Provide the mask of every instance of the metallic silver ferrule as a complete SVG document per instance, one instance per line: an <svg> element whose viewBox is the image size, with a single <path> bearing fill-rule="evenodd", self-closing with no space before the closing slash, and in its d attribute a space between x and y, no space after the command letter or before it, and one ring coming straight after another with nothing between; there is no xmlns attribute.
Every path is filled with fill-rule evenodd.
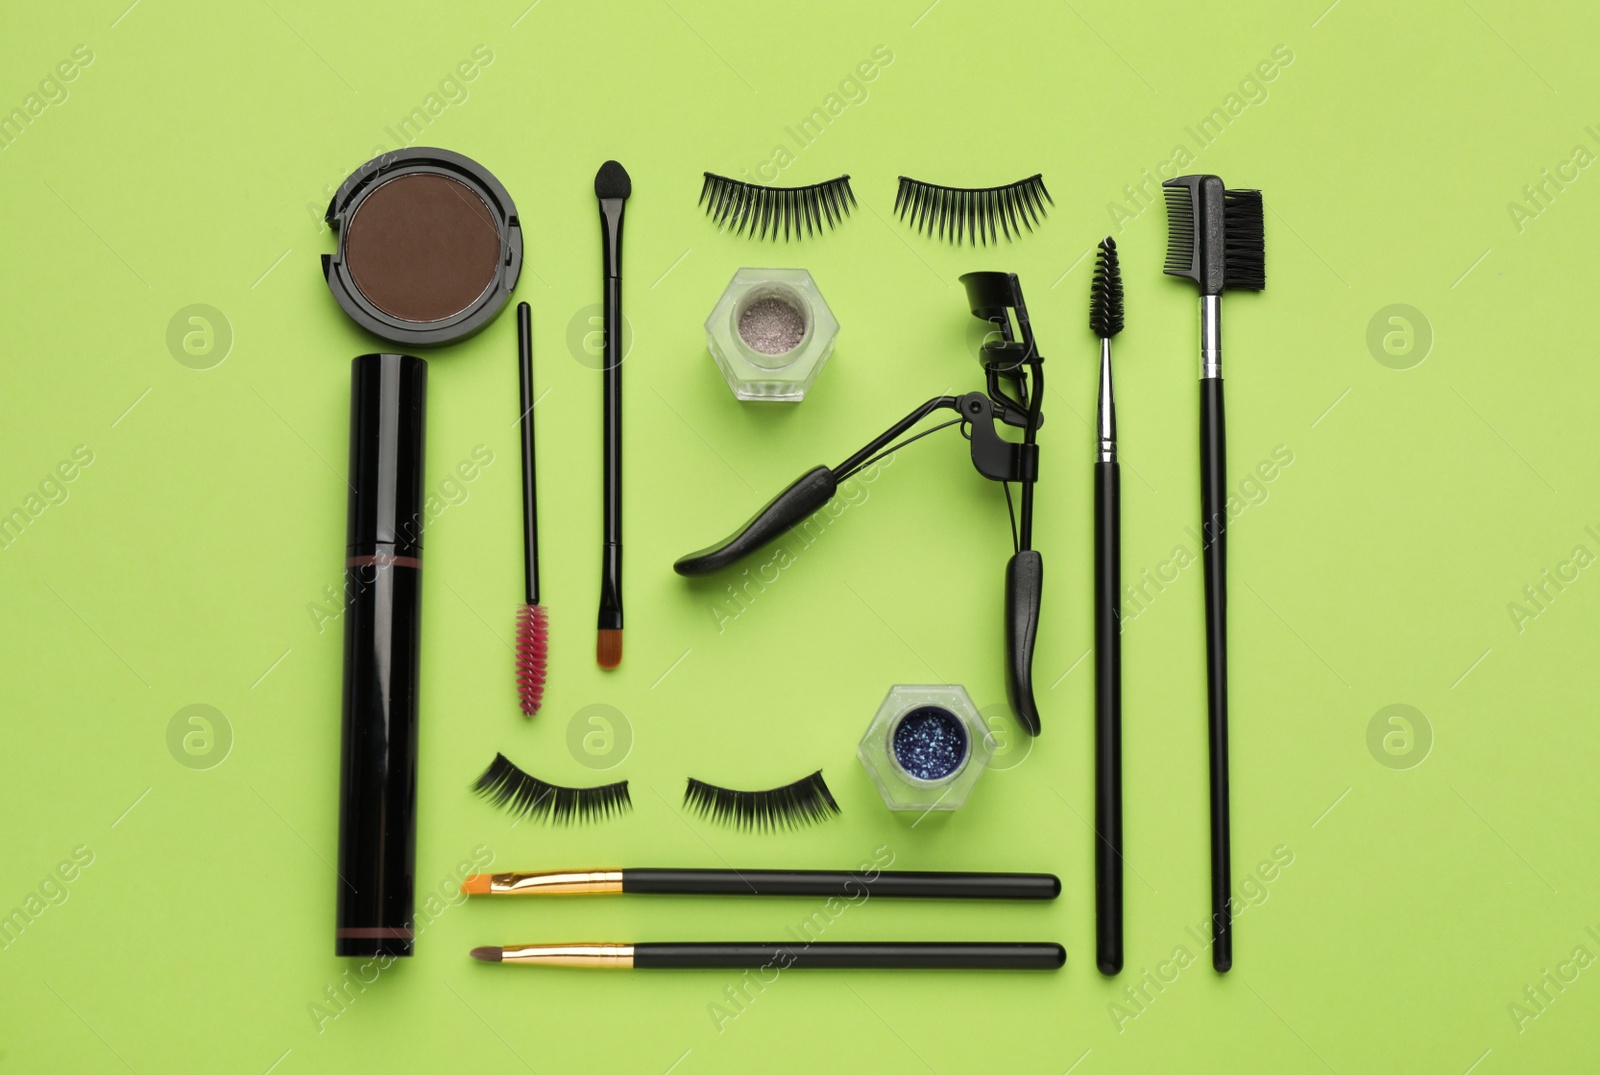
<svg viewBox="0 0 1600 1075"><path fill-rule="evenodd" d="M1202 295L1200 310L1200 337L1201 379L1220 378L1222 353L1221 336L1220 295Z"/></svg>
<svg viewBox="0 0 1600 1075"><path fill-rule="evenodd" d="M1099 462L1116 462L1116 433L1111 360L1111 342L1109 338L1101 338L1101 356L1100 379L1097 421L1097 432L1099 443Z"/></svg>

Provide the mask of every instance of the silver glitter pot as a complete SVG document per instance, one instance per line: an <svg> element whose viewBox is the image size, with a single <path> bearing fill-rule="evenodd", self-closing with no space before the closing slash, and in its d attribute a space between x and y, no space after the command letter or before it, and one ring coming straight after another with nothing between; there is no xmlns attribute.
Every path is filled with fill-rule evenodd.
<svg viewBox="0 0 1600 1075"><path fill-rule="evenodd" d="M706 322L707 346L734 395L740 400L795 402L802 400L830 357L840 327L810 273L802 269L742 268L736 272Z"/></svg>

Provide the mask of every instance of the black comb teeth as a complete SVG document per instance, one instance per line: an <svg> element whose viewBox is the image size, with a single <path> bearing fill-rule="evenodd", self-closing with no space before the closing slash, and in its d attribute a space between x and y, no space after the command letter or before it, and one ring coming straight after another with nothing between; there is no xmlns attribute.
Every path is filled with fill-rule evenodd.
<svg viewBox="0 0 1600 1075"><path fill-rule="evenodd" d="M847 174L821 183L798 187L776 187L762 186L706 172L699 201L719 227L755 238L778 238L780 229L785 240L819 232L825 227L836 227L856 204Z"/></svg>
<svg viewBox="0 0 1600 1075"><path fill-rule="evenodd" d="M1168 244L1164 267L1164 273L1175 275L1189 274L1196 271L1195 214L1194 198L1189 187L1164 187L1168 219Z"/></svg>
<svg viewBox="0 0 1600 1075"><path fill-rule="evenodd" d="M1004 186L980 188L957 188L928 183L905 176L900 177L895 206L896 213L926 234L959 245L964 239L972 244L997 242L1002 234L1008 241L1020 236L1024 227L1029 231L1046 215L1046 204L1054 204L1042 181L1042 173L1028 178Z"/></svg>
<svg viewBox="0 0 1600 1075"><path fill-rule="evenodd" d="M1112 238L1107 237L1098 244L1096 265L1091 286L1090 325L1096 337L1108 339L1121 332L1124 324L1123 305L1123 288L1116 246Z"/></svg>
<svg viewBox="0 0 1600 1075"><path fill-rule="evenodd" d="M1264 290L1264 209L1260 190L1226 190L1221 179L1213 175L1190 175L1167 180L1163 185L1168 211L1168 248L1163 272L1195 280L1205 295L1218 295L1224 290Z"/></svg>

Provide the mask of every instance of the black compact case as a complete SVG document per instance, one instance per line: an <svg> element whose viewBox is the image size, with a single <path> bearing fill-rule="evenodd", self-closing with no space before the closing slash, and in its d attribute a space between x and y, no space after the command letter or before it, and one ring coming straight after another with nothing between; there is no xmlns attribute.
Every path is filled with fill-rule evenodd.
<svg viewBox="0 0 1600 1075"><path fill-rule="evenodd" d="M422 532L424 504L424 429L427 368L423 360L407 355L384 353L358 356L352 364L351 427L345 587L345 631L336 955L359 957L412 955L416 827Z"/></svg>

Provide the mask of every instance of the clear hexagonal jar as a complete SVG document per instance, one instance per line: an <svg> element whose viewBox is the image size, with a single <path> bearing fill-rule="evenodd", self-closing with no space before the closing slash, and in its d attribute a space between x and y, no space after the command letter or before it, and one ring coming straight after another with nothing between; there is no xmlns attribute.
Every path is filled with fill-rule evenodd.
<svg viewBox="0 0 1600 1075"><path fill-rule="evenodd" d="M803 269L741 268L736 272L706 322L708 348L735 396L740 400L797 402L802 400L831 355L839 326L810 273Z"/></svg>
<svg viewBox="0 0 1600 1075"><path fill-rule="evenodd" d="M898 685L891 688L858 745L858 757L891 810L953 810L963 805L996 750L996 743L966 691L958 685Z"/></svg>

